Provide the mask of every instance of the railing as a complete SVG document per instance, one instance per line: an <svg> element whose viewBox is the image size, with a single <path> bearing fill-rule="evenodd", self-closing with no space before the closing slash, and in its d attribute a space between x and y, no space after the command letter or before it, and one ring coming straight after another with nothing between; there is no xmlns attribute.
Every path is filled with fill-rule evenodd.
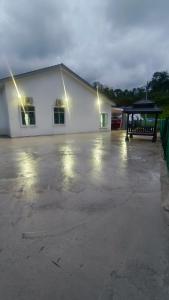
<svg viewBox="0 0 169 300"><path fill-rule="evenodd" d="M134 126L129 125L128 130L129 134L131 133L137 135L150 135L150 136L154 134L154 127L148 126L141 127L141 126L136 127Z"/></svg>
<svg viewBox="0 0 169 300"><path fill-rule="evenodd" d="M161 120L160 132L161 134L161 140L164 152L164 158L166 161L168 169L169 169L169 118L168 118L164 120Z"/></svg>

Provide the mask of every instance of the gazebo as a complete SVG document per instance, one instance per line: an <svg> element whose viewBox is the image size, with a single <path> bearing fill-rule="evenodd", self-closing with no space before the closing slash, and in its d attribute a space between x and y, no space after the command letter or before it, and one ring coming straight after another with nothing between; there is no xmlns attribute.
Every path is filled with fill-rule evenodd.
<svg viewBox="0 0 169 300"><path fill-rule="evenodd" d="M156 142L157 138L157 124L158 116L162 111L159 107L158 108L154 102L146 99L147 100L141 100L136 102L131 106L125 107L123 112L127 114L126 139L125 137L126 141L129 141L129 135L131 139L132 137L133 139L133 135L152 136L152 142ZM150 124L146 124L146 122L145 121L143 125L143 121L142 116L149 115L149 117L153 117L153 125L152 122ZM136 116L140 116L140 120L136 121L134 117Z"/></svg>

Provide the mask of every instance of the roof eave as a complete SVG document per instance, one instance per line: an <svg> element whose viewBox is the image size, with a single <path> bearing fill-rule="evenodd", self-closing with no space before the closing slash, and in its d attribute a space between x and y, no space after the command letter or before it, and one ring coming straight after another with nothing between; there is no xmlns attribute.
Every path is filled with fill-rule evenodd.
<svg viewBox="0 0 169 300"><path fill-rule="evenodd" d="M62 63L57 65L56 65L39 69L23 73L14 75L14 76L16 80L19 79L33 75L44 72L52 70L61 68L63 70L67 72L73 76L76 79L84 83L84 85L88 86L96 95L97 93L97 92L95 88L88 82L73 71L67 67L67 66ZM5 84L5 82L11 80L11 76L9 76L0 79L0 84ZM102 94L101 94L104 99L110 103L108 104L115 105L109 98Z"/></svg>

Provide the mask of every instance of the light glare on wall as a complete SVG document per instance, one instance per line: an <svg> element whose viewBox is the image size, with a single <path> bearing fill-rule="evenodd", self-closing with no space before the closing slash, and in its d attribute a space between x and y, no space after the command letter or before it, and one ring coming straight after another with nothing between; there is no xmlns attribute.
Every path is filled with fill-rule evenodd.
<svg viewBox="0 0 169 300"><path fill-rule="evenodd" d="M101 102L99 93L98 84L97 86L97 101L98 105L99 113L101 113Z"/></svg>
<svg viewBox="0 0 169 300"><path fill-rule="evenodd" d="M69 98L67 92L65 83L62 71L61 67L60 69L62 81L64 92L65 97L65 101L68 113L70 116L70 111Z"/></svg>
<svg viewBox="0 0 169 300"><path fill-rule="evenodd" d="M13 83L17 94L18 100L19 98L19 103L22 107L25 117L25 121L26 125L29 125L29 122L27 114L26 115L23 99L23 97L22 97L16 82L14 76L10 67L8 65L9 70L12 80Z"/></svg>

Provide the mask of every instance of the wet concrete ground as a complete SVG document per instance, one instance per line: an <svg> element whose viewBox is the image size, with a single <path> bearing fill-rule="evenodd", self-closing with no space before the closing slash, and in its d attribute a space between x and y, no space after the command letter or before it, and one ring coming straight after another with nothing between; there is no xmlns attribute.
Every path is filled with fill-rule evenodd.
<svg viewBox="0 0 169 300"><path fill-rule="evenodd" d="M169 300L169 228L164 219L160 206L160 145L146 141L135 139L126 145L124 138L124 133L115 132L105 133L14 139L0 139L0 299L5 300L123 300L145 300Z"/></svg>

